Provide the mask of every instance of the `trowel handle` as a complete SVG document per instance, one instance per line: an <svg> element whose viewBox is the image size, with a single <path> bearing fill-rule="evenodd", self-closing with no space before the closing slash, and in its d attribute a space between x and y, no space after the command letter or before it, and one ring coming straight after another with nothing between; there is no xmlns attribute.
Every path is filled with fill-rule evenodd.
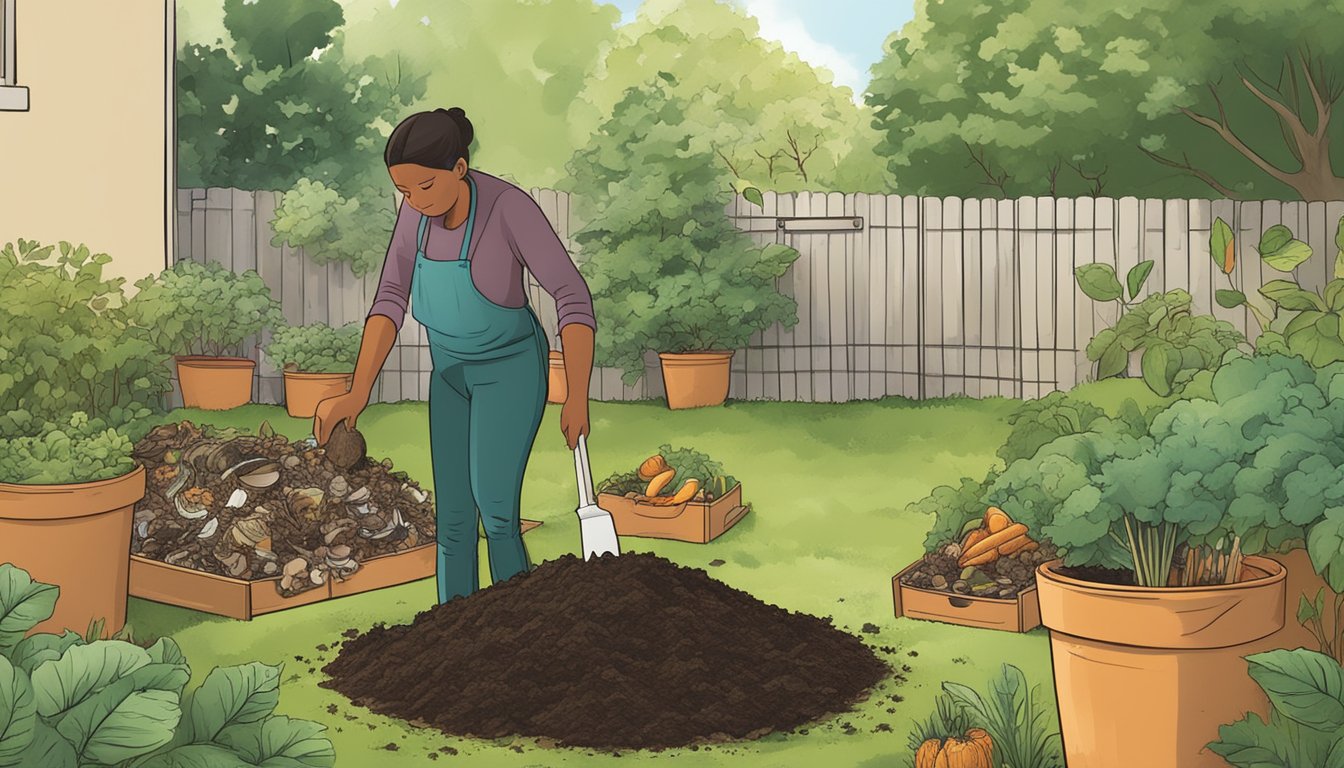
<svg viewBox="0 0 1344 768"><path fill-rule="evenodd" d="M580 433L574 453L579 502L580 507L593 506L596 502L595 495L585 436Z"/></svg>

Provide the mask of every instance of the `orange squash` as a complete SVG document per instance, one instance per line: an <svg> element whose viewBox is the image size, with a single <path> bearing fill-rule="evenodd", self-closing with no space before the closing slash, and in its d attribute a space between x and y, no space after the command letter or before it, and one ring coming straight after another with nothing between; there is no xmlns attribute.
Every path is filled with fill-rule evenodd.
<svg viewBox="0 0 1344 768"><path fill-rule="evenodd" d="M938 739L928 739L921 744L916 753L914 762L916 768L934 768L936 759L941 750L942 742Z"/></svg>
<svg viewBox="0 0 1344 768"><path fill-rule="evenodd" d="M979 728L971 728L966 732L966 736L971 742L979 747L984 754L985 760L985 765L991 765L993 756L993 741L988 732Z"/></svg>

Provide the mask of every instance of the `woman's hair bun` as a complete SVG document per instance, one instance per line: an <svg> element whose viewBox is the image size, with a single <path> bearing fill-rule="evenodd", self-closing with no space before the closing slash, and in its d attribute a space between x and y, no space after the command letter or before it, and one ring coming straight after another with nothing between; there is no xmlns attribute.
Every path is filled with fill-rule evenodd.
<svg viewBox="0 0 1344 768"><path fill-rule="evenodd" d="M458 127L462 137L464 145L470 145L474 137L474 129L464 110L460 107L454 107L446 109L440 107L434 111L445 114L452 119Z"/></svg>

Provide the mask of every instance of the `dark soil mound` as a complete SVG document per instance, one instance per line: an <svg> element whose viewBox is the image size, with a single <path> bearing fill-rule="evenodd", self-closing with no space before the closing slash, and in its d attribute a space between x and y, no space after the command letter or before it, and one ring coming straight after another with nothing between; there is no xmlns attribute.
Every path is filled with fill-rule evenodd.
<svg viewBox="0 0 1344 768"><path fill-rule="evenodd" d="M707 741L756 738L775 730L789 730L850 707L889 673L888 667L858 638L840 631L825 620L771 606L695 571L645 553L585 561L570 555L543 564L532 572L420 614L409 626L376 627L346 644L324 671L334 679L322 684L377 712L434 727L450 734L489 738L517 735L543 738L568 747L661 749Z"/></svg>

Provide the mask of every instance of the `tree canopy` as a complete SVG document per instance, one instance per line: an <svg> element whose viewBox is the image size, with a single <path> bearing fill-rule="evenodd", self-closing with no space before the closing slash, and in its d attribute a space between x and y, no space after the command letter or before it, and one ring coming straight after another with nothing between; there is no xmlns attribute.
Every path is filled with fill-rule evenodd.
<svg viewBox="0 0 1344 768"><path fill-rule="evenodd" d="M1335 33L1344 0L1259 0L1230 4L1214 0L1145 0L1141 3L1094 0L1012 0L976 5L918 0L915 20L888 39L868 95L885 137L879 146L905 191L930 194L1047 195L1223 196L1341 199L1344 182L1330 165L1329 149L1344 129L1329 117L1344 90L1338 67L1344 38Z"/></svg>

